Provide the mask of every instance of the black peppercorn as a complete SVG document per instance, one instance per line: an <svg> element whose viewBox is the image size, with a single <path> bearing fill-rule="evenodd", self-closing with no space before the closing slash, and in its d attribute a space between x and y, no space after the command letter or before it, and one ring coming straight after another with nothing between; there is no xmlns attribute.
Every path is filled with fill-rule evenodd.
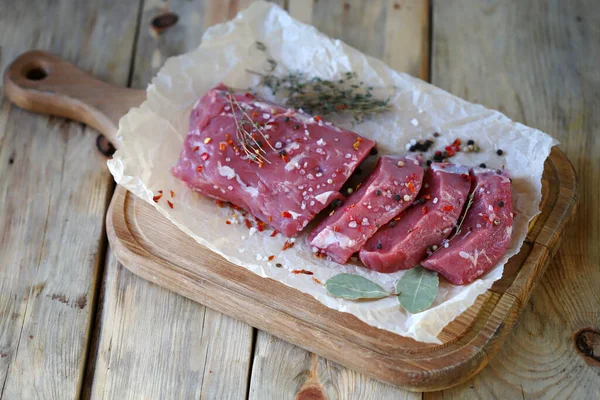
<svg viewBox="0 0 600 400"><path fill-rule="evenodd" d="M485 163L482 163L478 166L481 168L487 168L487 167Z"/></svg>
<svg viewBox="0 0 600 400"><path fill-rule="evenodd" d="M474 145L474 141L472 140L468 140L467 143L467 145Z"/></svg>
<svg viewBox="0 0 600 400"><path fill-rule="evenodd" d="M376 247L378 248L376 249L382 249L382 244L380 243L378 243Z"/></svg>
<svg viewBox="0 0 600 400"><path fill-rule="evenodd" d="M400 201L402 197L398 194L394 196L394 200L396 201Z"/></svg>
<svg viewBox="0 0 600 400"><path fill-rule="evenodd" d="M499 156L503 155L503 150L499 149L496 151L497 156L498 155Z"/></svg>
<svg viewBox="0 0 600 400"><path fill-rule="evenodd" d="M432 162L432 160L427 160L426 164L427 162L427 166L431 166Z"/></svg>
<svg viewBox="0 0 600 400"><path fill-rule="evenodd" d="M332 204L335 208L338 208L342 206L343 202L341 199L337 199L333 201Z"/></svg>
<svg viewBox="0 0 600 400"><path fill-rule="evenodd" d="M498 204L499 207L504 207L504 202L503 201L499 201Z"/></svg>
<svg viewBox="0 0 600 400"><path fill-rule="evenodd" d="M382 194L381 190L376 190L375 194L377 195L375 196L381 196Z"/></svg>

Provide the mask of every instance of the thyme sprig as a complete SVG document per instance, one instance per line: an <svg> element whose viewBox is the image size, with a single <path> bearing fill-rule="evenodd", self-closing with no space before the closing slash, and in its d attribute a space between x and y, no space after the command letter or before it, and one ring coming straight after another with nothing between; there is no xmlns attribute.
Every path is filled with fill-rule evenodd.
<svg viewBox="0 0 600 400"><path fill-rule="evenodd" d="M292 72L288 71L277 75L275 71L279 64L269 53L263 42L256 42L256 48L265 54L268 65L264 73L249 70L247 71L261 77L261 85L269 88L274 95L280 93L287 99L286 104L291 107L303 110L311 114L325 116L334 114L349 113L359 122L369 115L384 112L391 109L390 96L383 100L377 98L374 94L375 88L359 80L355 72L346 72L338 80L328 80L317 77L309 78L302 72L298 71Z"/></svg>
<svg viewBox="0 0 600 400"><path fill-rule="evenodd" d="M461 219L456 228L455 234L454 234L450 240L457 236L461 231L462 227L463 224L467 214L473 203L473 200L476 190L473 190L469 196L468 199L467 204L462 215Z"/></svg>
<svg viewBox="0 0 600 400"><path fill-rule="evenodd" d="M250 160L262 165L264 163L271 163L266 157L267 153L263 146L262 140L255 139L255 133L260 134L263 139L274 152L275 150L269 141L262 128L247 114L245 110L234 97L233 90L230 89L227 97L231 108L232 114L236 127L236 137L244 152ZM243 116L239 120L236 110Z"/></svg>

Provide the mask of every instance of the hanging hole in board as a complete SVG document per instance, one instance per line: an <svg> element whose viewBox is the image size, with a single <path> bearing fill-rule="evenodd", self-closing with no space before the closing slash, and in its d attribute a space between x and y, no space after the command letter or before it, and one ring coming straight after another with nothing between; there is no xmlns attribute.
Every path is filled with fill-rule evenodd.
<svg viewBox="0 0 600 400"><path fill-rule="evenodd" d="M104 156L108 157L112 157L116 150L114 146L107 139L104 135L101 134L97 136L96 143L97 148Z"/></svg>
<svg viewBox="0 0 600 400"><path fill-rule="evenodd" d="M36 66L26 71L25 75L28 80L37 81L45 79L48 75L46 71L41 67L40 66Z"/></svg>

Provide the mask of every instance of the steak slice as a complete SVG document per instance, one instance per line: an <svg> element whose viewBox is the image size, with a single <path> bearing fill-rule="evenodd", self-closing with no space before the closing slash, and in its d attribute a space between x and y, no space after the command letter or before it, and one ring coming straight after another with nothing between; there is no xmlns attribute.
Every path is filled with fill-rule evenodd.
<svg viewBox="0 0 600 400"><path fill-rule="evenodd" d="M468 211L458 235L454 237L445 245L421 263L425 268L439 272L450 282L456 285L468 284L482 275L495 265L505 252L511 238L513 219L511 185L509 177L504 173L498 173L489 169L475 168L472 173L474 188L472 205Z"/></svg>
<svg viewBox="0 0 600 400"><path fill-rule="evenodd" d="M342 197L339 190L357 167L375 145L374 141L362 137L351 131L337 127L328 121L257 99L249 93L231 93L228 87L220 85L211 90L194 105L191 115L189 132L185 140L178 163L172 169L172 174L183 181L192 189L213 198L230 202L248 210L256 217L288 237L303 229L314 217L334 200ZM243 129L246 133L242 140L237 136ZM242 142L251 151L245 152Z"/></svg>
<svg viewBox="0 0 600 400"><path fill-rule="evenodd" d="M405 213L400 220L394 220L380 229L371 237L360 251L359 255L361 260L367 268L384 273L391 273L403 269L409 269L415 266L426 256L427 250L433 246L439 246L443 240L447 238L456 225L470 191L471 181L468 168L462 166L445 163L434 163L425 173L423 188L419 194L419 198Z"/></svg>
<svg viewBox="0 0 600 400"><path fill-rule="evenodd" d="M343 264L347 262L351 255L360 249L364 244L377 230L381 226L403 211L412 204L421 187L423 176L423 169L420 165L420 157L411 155L404 158L384 156L379 159L376 167L359 189L346 199L343 205L322 221L311 233L309 237L311 246L318 248L336 262Z"/></svg>

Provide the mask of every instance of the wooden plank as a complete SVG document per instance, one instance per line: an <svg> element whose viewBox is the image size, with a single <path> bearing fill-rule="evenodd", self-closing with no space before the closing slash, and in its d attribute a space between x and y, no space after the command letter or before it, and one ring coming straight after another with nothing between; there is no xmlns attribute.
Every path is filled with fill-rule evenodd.
<svg viewBox="0 0 600 400"><path fill-rule="evenodd" d="M216 312L141 279L122 267L111 254L107 266L99 348L91 394L93 398L135 399L140 398L205 398L238 399L246 396L253 331L248 325Z"/></svg>
<svg viewBox="0 0 600 400"><path fill-rule="evenodd" d="M261 331L257 336L249 396L253 399L272 399L291 398L295 396L299 399L315 398L346 399L371 398L384 399L418 399L421 395L384 384L281 340ZM428 28L415 23L406 25L405 36L415 38L414 42L403 40L397 48L387 40L397 40L400 35L398 25L413 18L421 23L428 23L428 18L423 18L422 13L427 7L428 1L411 1L409 7L396 8L393 1L328 1L312 2L289 0L289 13L304 22L311 23L328 35L338 38L372 56L382 58L393 67L420 76L422 69L420 65L423 60L423 32L428 32ZM376 25L385 29L373 29Z"/></svg>
<svg viewBox="0 0 600 400"><path fill-rule="evenodd" d="M96 150L94 139L97 133L61 119L35 115L13 107L0 94L0 256L3 262L0 272L0 399L32 398L76 398L80 392L98 281L98 275L105 245L103 220L113 186L111 176L104 167L105 159ZM0 71L20 54L32 48L49 49L112 83L126 86L135 26L126 22L136 19L137 3L108 0L80 1L37 1L34 8L31 3L0 0Z"/></svg>
<svg viewBox="0 0 600 400"><path fill-rule="evenodd" d="M90 393L92 397L123 398L200 398L238 399L246 396L248 376L252 357L253 328L137 277L125 269L111 256L106 268L103 311L95 365L90 372ZM139 29L132 81L134 87L144 88L167 58L191 50L200 44L202 33L207 27L234 17L238 10L248 6L248 1L224 1L213 0L191 1L168 1L168 10L164 2L157 0L145 0ZM158 34L151 28L152 20L167 11L174 13L180 18L175 25Z"/></svg>
<svg viewBox="0 0 600 400"><path fill-rule="evenodd" d="M372 379L348 369L336 363L321 357L274 337L263 331L259 331L252 373L252 380L249 398L254 399L342 399L346 400L357 399L398 399L420 399L421 395L416 393L408 392Z"/></svg>
<svg viewBox="0 0 600 400"><path fill-rule="evenodd" d="M581 201L574 223L564 235L563 244L531 298L518 324L498 354L482 372L469 381L454 388L426 395L427 399L515 398L598 398L600 394L600 379L590 349L597 348L600 324L600 292L597 285L600 280L600 251L598 247L600 215L600 164L597 160L600 147L595 131L600 123L600 85L596 68L588 61L600 59L597 25L600 15L600 8L595 1L541 2L516 0L499 3L459 0L451 3L436 2L434 8L433 51L432 75L434 84L473 101L501 110L514 119L550 133L562 142L561 147L573 163L579 175ZM592 328L587 334L577 334L583 328ZM577 346L589 348L587 352L577 352ZM547 234L542 240L556 240Z"/></svg>

